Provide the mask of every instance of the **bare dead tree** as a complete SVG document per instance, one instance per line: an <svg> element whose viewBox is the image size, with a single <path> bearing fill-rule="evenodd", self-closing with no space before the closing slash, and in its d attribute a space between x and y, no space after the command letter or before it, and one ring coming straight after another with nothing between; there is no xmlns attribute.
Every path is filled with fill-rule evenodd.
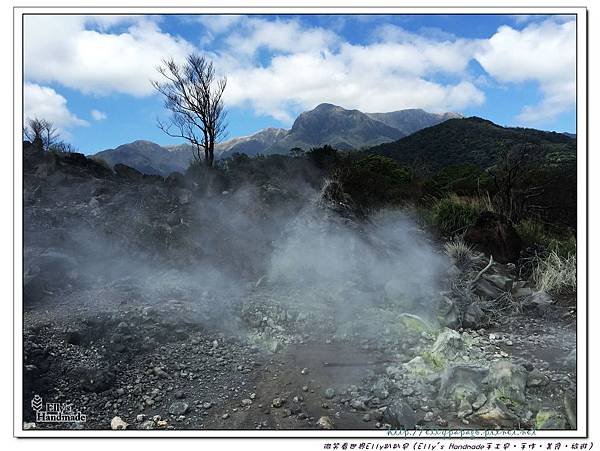
<svg viewBox="0 0 600 451"><path fill-rule="evenodd" d="M225 77L216 79L213 63L204 57L192 52L187 58L185 64L179 65L172 59L163 60L163 65L158 67L157 71L163 77L163 81L152 81L153 87L164 96L164 107L172 113L168 122L162 122L158 119L158 127L169 136L183 138L187 140L194 148L194 157L196 161L200 161L203 153L205 163L208 167L212 167L214 159L214 147L225 135L227 125L225 121L226 117L223 102L223 95L227 82Z"/></svg>
<svg viewBox="0 0 600 451"><path fill-rule="evenodd" d="M26 126L23 132L25 137L35 146L42 150L49 150L60 141L58 131L51 122L44 119L36 118L29 118L26 122Z"/></svg>
<svg viewBox="0 0 600 451"><path fill-rule="evenodd" d="M525 215L535 210L534 199L542 194L543 186L534 186L529 183L531 176L538 165L543 152L539 146L528 144L503 148L492 171L493 179L496 190L494 202L498 208L507 218L516 223Z"/></svg>

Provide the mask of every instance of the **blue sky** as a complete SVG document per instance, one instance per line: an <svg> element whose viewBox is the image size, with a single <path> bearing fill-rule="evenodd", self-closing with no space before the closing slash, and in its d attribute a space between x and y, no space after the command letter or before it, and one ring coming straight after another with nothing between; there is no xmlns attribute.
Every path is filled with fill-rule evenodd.
<svg viewBox="0 0 600 451"><path fill-rule="evenodd" d="M453 111L487 118L499 124L575 132L575 21L573 16L448 15L380 15L178 16L28 16L24 20L24 108L26 117L44 117L56 123L64 137L85 153L92 153L138 139L146 139L165 145L182 141L168 137L156 127L156 119L165 115L161 98L153 90L148 80L159 79L155 69L162 59L171 57L180 62L193 50L211 57L218 72L228 78L225 100L229 115L228 137L247 135L269 126L289 128L299 113L326 102L367 112L383 112L417 107L434 112Z"/></svg>

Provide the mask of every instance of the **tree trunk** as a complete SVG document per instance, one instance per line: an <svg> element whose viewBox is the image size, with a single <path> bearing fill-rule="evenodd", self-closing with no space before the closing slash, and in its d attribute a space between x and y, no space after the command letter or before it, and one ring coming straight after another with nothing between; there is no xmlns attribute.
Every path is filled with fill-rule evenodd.
<svg viewBox="0 0 600 451"><path fill-rule="evenodd" d="M211 164L209 160L209 152L208 148L205 148L205 155L204 162L205 160L205 165L209 167L211 166Z"/></svg>
<svg viewBox="0 0 600 451"><path fill-rule="evenodd" d="M209 167L213 167L214 157L214 150L212 147L207 148L206 164Z"/></svg>
<svg viewBox="0 0 600 451"><path fill-rule="evenodd" d="M208 144L206 150L207 148L207 158L206 163L208 167L213 167L214 155L214 148L215 144L214 143L214 139L211 134L209 138Z"/></svg>

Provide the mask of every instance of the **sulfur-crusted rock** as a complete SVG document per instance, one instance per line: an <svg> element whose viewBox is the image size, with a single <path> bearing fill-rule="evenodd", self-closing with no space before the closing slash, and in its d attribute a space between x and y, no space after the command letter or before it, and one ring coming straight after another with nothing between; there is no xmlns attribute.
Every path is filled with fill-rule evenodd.
<svg viewBox="0 0 600 451"><path fill-rule="evenodd" d="M506 401L521 403L525 402L525 390L527 382L527 372L523 366L515 364L509 361L498 361L491 366L488 381L490 385L494 390L498 397Z"/></svg>
<svg viewBox="0 0 600 451"><path fill-rule="evenodd" d="M483 383L489 373L488 369L479 365L469 364L451 364L443 373L441 377L440 389L438 395L439 400L443 403L451 404L459 402L464 398L471 402L475 401L477 397L483 390Z"/></svg>
<svg viewBox="0 0 600 451"><path fill-rule="evenodd" d="M465 348L465 344L462 336L456 331L451 329L447 329L439 334L431 349L430 354L433 359L440 362L455 359Z"/></svg>

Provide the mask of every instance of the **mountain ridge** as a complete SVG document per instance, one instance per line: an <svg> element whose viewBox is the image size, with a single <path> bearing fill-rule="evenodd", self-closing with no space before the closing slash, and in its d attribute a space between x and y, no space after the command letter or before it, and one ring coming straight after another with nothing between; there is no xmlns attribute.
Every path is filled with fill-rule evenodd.
<svg viewBox="0 0 600 451"><path fill-rule="evenodd" d="M544 148L546 157L550 156L557 161L561 158L570 160L576 156L577 140L562 133L519 127L503 127L486 119L474 116L460 119L450 119L432 127L422 129L412 134L393 142L385 143L369 148L367 152L383 155L395 159L404 165L434 172L448 166L470 164L485 169L493 165L497 160L501 149L512 146L527 145L537 145Z"/></svg>
<svg viewBox="0 0 600 451"><path fill-rule="evenodd" d="M421 109L412 109L400 110L387 113L365 113L356 109L348 109L329 103L322 103L298 116L290 129L268 127L250 135L233 138L217 145L215 151L215 156L222 159L227 158L236 153L244 153L250 156L261 154L286 154L291 149L297 147L304 150L328 144L341 150L357 150L397 140L423 128L433 126L451 118L462 117L459 113L429 113ZM192 146L187 143L163 146L144 140L136 140L131 143L123 144L113 149L105 149L94 155L103 159L112 166L118 163L125 164L146 173L164 175L174 171L184 172L195 155Z"/></svg>

